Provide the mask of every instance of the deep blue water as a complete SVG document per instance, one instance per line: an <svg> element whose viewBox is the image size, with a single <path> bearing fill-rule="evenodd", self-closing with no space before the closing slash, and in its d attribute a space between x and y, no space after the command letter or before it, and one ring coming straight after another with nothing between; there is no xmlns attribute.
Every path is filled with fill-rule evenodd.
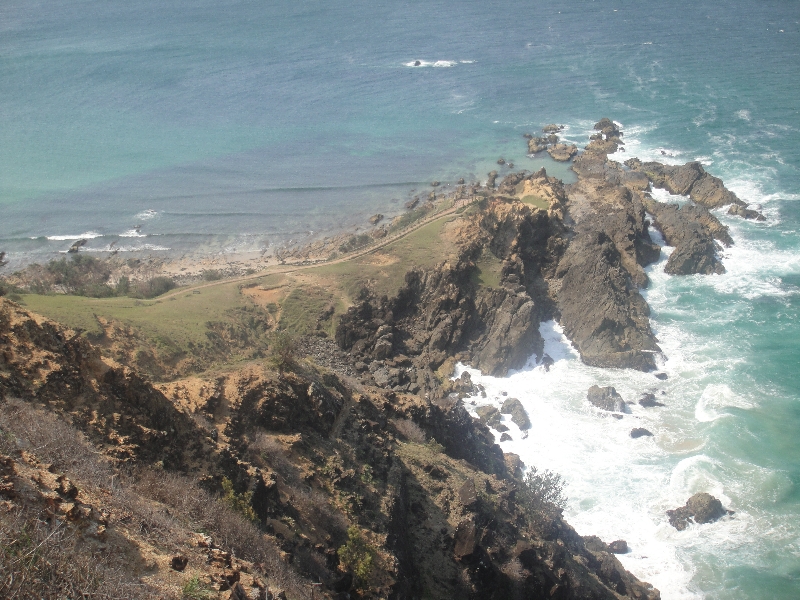
<svg viewBox="0 0 800 600"><path fill-rule="evenodd" d="M629 568L658 584L665 598L800 598L800 444L795 433L800 425L800 323L800 208L800 1L690 2L686 1L458 2L350 3L225 1L5 0L0 6L0 242L14 265L59 255L79 236L91 232L88 251L114 247L148 254L256 249L363 222L371 213L399 211L403 200L432 181L485 176L500 156L532 169L521 135L551 122L566 124L565 138L583 145L593 122L606 115L624 125L626 154L678 162L699 159L746 201L761 205L770 220L761 225L722 216L738 242L725 258L729 273L721 277L672 279L655 270L648 298L653 308L653 322L668 356L669 393L676 396L668 417L642 416L658 434L646 452L641 444L625 451L628 471L584 473L577 462L557 461L558 440L528 445L529 460L559 467L571 485L570 517L583 533L615 534L604 523L625 525L626 519L612 514L620 478L645 464L650 473L633 492L636 529L628 534L662 559L660 571L637 551L624 559ZM738 520L677 535L664 527L663 508L701 489L718 492L737 512ZM559 418L582 423L581 389L569 378L542 381ZM631 375L586 371L564 352L564 365L582 383L605 380L623 387L645 384ZM131 235L136 224L145 238Z"/></svg>

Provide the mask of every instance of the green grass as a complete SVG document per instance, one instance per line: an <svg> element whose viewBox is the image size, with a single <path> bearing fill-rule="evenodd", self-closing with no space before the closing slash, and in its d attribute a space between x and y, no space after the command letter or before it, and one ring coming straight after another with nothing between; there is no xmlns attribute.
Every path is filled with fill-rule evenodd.
<svg viewBox="0 0 800 600"><path fill-rule="evenodd" d="M334 277L342 291L349 297L355 296L362 287L368 284L378 294L394 295L404 283L407 271L413 267L431 267L447 259L449 252L449 245L442 240L441 234L445 224L457 217L449 216L429 223L417 230L377 251L376 254L397 258L389 264L376 264L373 256L369 254L346 262L322 266L309 270L310 274Z"/></svg>
<svg viewBox="0 0 800 600"><path fill-rule="evenodd" d="M201 346L207 343L208 323L238 323L243 310L258 311L249 300L240 293L239 284L234 282L195 290L178 291L176 295L164 299L138 300L122 297L100 299L76 296L24 294L21 299L27 308L72 328L83 330L89 336L103 334L97 318L101 317L120 322L133 328L156 348L170 349L171 353L190 350L192 346ZM268 283L268 277L253 283L258 284Z"/></svg>
<svg viewBox="0 0 800 600"><path fill-rule="evenodd" d="M546 210L549 208L549 202L545 199L538 196L532 195L527 195L522 198L520 202L534 206L534 207Z"/></svg>
<svg viewBox="0 0 800 600"><path fill-rule="evenodd" d="M280 329L285 330L296 335L301 335L309 333L314 330L320 317L326 309L334 303L334 297L331 292L315 286L301 286L292 290L282 303L279 325ZM324 321L321 326L326 327Z"/></svg>
<svg viewBox="0 0 800 600"><path fill-rule="evenodd" d="M481 256L476 263L477 269L475 280L479 285L490 288L496 288L500 286L502 266L502 262L487 250L484 250Z"/></svg>

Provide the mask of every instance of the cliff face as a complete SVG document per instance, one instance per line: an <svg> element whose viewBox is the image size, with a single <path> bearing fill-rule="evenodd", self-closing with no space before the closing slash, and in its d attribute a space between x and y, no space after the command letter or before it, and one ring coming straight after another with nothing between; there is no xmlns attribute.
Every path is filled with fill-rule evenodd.
<svg viewBox="0 0 800 600"><path fill-rule="evenodd" d="M572 165L579 181L566 186L542 171L532 174L510 173L493 192L493 185L485 191L473 215L460 218L456 228L463 251L458 261L427 270L410 272L406 284L396 298L378 300L367 295L341 319L336 341L365 366L399 354L414 362L408 380L377 381L396 389L410 383L412 388L437 393L437 380L429 375L453 355L488 374L501 375L523 366L531 355L541 361L543 344L537 326L544 319L557 318L584 362L595 366L653 370L660 349L649 325L649 308L639 291L649 284L644 268L659 259L660 249L650 236L648 214L673 250L664 269L671 275L724 273L718 250L733 243L727 229L708 209L731 205L730 214L763 219L698 163L675 166L629 160L623 165L607 158L621 146L623 133L612 121L603 118L594 128L598 131ZM502 264L496 286L476 285L481 271L475 262L489 254ZM651 185L691 198L682 205L658 202L649 195Z"/></svg>
<svg viewBox="0 0 800 600"><path fill-rule="evenodd" d="M441 395L429 401L417 395L361 386L301 363L281 376L255 364L231 371L153 386L131 371L101 359L94 347L71 331L29 313L12 302L0 298L0 381L4 412L10 397L17 397L82 430L109 463L110 477L133 477L135 486L152 488L169 473L188 475L211 492L222 491L225 478L233 483L234 506L249 506L262 531L249 544L273 549L280 566L241 562L205 540L173 542L173 559L130 526L129 516L85 491L72 493L71 477L81 483L84 472L70 473L70 461L64 462L65 474L47 475L55 492L44 491L29 502L18 490L42 485L27 482L27 474L37 463L33 455L0 456L3 502L34 511L42 493L67 508L52 518L69 520L73 505L84 508L95 544L108 548L163 553L149 567L130 567L126 582L144 576L167 596L171 585L184 585L173 573L186 567L205 587L259 595L266 581L294 579L286 597L307 598L303 582L322 581L316 597L333 597L448 598L657 598L659 593L627 573L602 541L580 537L561 517L560 508L538 499L536 489L521 481L518 458L503 455L486 427L468 415L456 394L475 390L467 378L455 384L456 395ZM468 304L454 292L461 270L437 278L410 280L403 297L430 300L434 290L441 309ZM371 558L369 569L356 570L350 553L340 551L355 539ZM2 414L3 441L21 433ZM184 519L180 503L168 503L170 518ZM417 322L431 332L438 329L420 317ZM394 303L400 317L410 304ZM464 312L479 315L479 302Z"/></svg>

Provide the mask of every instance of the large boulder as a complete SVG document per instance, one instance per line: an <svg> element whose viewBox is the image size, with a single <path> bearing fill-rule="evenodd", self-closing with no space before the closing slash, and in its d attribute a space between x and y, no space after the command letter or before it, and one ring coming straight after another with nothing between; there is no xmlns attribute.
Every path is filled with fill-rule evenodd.
<svg viewBox="0 0 800 600"><path fill-rule="evenodd" d="M727 246L732 245L733 241L728 232L728 228L720 223L718 219L705 208L688 204L682 205L663 203L645 197L644 205L654 218L654 225L664 236L666 243L675 247L665 266L665 273L676 275L701 274L724 274L725 269L718 255L718 241Z"/></svg>
<svg viewBox="0 0 800 600"><path fill-rule="evenodd" d="M702 492L691 496L685 506L675 509L667 511L670 524L680 531L686 529L691 521L700 524L711 523L728 514L733 514L733 512L725 509L722 505L721 501L708 493Z"/></svg>
<svg viewBox="0 0 800 600"><path fill-rule="evenodd" d="M577 147L574 145L569 145L561 143L557 143L549 147L548 150L549 155L555 160L560 162L564 162L568 161L577 154Z"/></svg>
<svg viewBox="0 0 800 600"><path fill-rule="evenodd" d="M528 416L521 403L517 398L509 398L504 401L500 411L503 414L507 414L511 415L511 420L522 430L527 430L532 426Z"/></svg>
<svg viewBox="0 0 800 600"><path fill-rule="evenodd" d="M626 403L614 387L610 386L604 387L594 385L589 388L587 395L587 400L594 406L603 410L614 412L625 412L626 408Z"/></svg>

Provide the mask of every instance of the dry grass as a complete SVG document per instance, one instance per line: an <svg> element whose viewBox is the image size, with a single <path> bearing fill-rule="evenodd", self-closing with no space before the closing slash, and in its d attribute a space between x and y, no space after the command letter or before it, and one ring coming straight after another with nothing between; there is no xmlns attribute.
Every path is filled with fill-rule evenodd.
<svg viewBox="0 0 800 600"><path fill-rule="evenodd" d="M0 516L0 597L8 599L39 599L90 598L99 600L152 598L161 594L127 574L123 558L108 552L92 554L74 530L66 527L61 522L49 523L39 519L38 512L23 508L19 508Z"/></svg>
<svg viewBox="0 0 800 600"><path fill-rule="evenodd" d="M256 526L185 476L147 468L128 473L120 472L85 439L84 435L52 413L19 400L10 400L0 404L0 452L8 454L24 449L68 476L83 490L110 490L105 508L114 513L130 515L135 535L157 548L167 543L187 542L193 530L210 534L216 545L237 557L260 565L273 586L281 587L293 598L308 598L308 584L281 559L278 546ZM96 557L72 530L40 521L37 515L23 507L0 516L0 598L151 598L159 595L142 584L121 564L113 562L114 551Z"/></svg>
<svg viewBox="0 0 800 600"><path fill-rule="evenodd" d="M392 419L391 422L399 434L400 433L408 441L420 444L424 444L427 440L427 436L420 426L416 424L413 420L407 419Z"/></svg>

